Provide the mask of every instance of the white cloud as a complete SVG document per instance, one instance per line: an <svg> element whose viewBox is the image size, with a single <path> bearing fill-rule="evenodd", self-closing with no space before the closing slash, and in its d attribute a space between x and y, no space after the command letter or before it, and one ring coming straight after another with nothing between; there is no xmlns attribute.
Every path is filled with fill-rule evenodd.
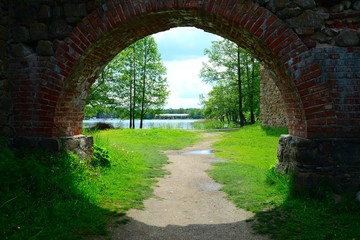
<svg viewBox="0 0 360 240"><path fill-rule="evenodd" d="M201 82L199 75L202 67L202 62L207 60L203 53L205 48L209 48L212 41L220 40L222 38L193 27L182 27L180 28L174 28L167 31L161 32L153 35L158 45L162 58L167 69L167 76L170 89L170 94L166 108L171 108L175 109L180 108L199 108L199 94L207 94L212 88L211 86Z"/></svg>
<svg viewBox="0 0 360 240"><path fill-rule="evenodd" d="M208 33L202 30L198 29L194 27L183 27L179 28L174 28L167 31L161 32L153 35L158 45L160 53L161 53L163 60L167 61L176 60L183 60L191 58L203 56L204 49L210 47L212 41L219 40L220 38L219 36Z"/></svg>
<svg viewBox="0 0 360 240"><path fill-rule="evenodd" d="M166 108L171 108L175 109L180 108L199 108L199 94L207 94L212 88L211 86L202 82L199 76L202 67L202 63L208 59L205 57L198 57L198 58L186 60L177 60L164 62L167 69L167 76L170 90L170 94Z"/></svg>

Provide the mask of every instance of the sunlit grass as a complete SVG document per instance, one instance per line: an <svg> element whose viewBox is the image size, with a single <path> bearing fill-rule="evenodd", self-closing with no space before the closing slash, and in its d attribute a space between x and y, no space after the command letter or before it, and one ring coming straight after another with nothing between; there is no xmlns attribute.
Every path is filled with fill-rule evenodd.
<svg viewBox="0 0 360 240"><path fill-rule="evenodd" d="M215 168L208 173L219 182L225 185L223 190L229 194L229 198L235 202L239 206L248 210L257 211L283 201L286 196L288 190L287 185L279 189L274 189L269 187L265 184L267 176L269 174L270 168L274 166L277 160L276 153L279 135L287 131L284 129L271 130L269 129L265 130L258 126L248 126L234 132L227 133L222 140L214 144L213 147L218 150L216 153L217 158L229 160L215 164Z"/></svg>
<svg viewBox="0 0 360 240"><path fill-rule="evenodd" d="M116 130L110 130L98 132L93 135L96 144L104 147L108 150L111 157L111 168L104 173L101 179L101 184L104 186L100 198L100 202L109 209L123 212L131 208L141 208L143 200L151 196L152 192L152 186L157 182L158 178L163 176L167 173L161 168L167 163L167 157L161 152L170 149L180 149L194 143L197 139L197 133L179 130L161 129L145 129L141 130L121 129Z"/></svg>
<svg viewBox="0 0 360 240"><path fill-rule="evenodd" d="M360 204L355 202L353 197L343 196L343 202L335 203L332 193L328 193L327 197L320 199L309 198L308 196L300 196L292 192L291 179L289 177L276 174L274 167L277 161L276 153L280 134L288 132L284 129L275 129L263 128L256 125L242 128L237 131L227 133L222 140L213 145L218 150L216 156L227 161L215 164L214 168L208 173L217 181L224 184L223 191L227 193L230 200L234 202L238 207L250 210L256 213L253 226L258 233L269 234L274 239L291 239L295 240L310 239L316 240L329 239L360 239Z"/></svg>
<svg viewBox="0 0 360 240"><path fill-rule="evenodd" d="M91 235L103 235L107 233L107 226L111 218L118 214L123 214L130 208L141 208L143 200L152 195L152 188L158 178L167 173L162 168L167 162L167 157L161 152L170 149L179 149L194 143L197 139L197 133L178 130L169 130L150 129L146 130L111 130L95 133L95 143L101 146L109 151L111 167L92 167L90 160L81 160L77 156L68 153L54 154L24 150L13 150L4 146L0 147L0 239L41 239L48 240L87 239Z"/></svg>

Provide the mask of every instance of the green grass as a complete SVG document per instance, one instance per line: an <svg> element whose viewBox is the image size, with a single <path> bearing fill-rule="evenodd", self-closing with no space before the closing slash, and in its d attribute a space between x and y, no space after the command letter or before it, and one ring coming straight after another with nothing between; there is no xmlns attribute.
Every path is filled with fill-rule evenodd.
<svg viewBox="0 0 360 240"><path fill-rule="evenodd" d="M216 156L227 161L217 163L209 173L214 179L224 185L223 189L228 195L229 199L235 203L238 207L250 210L256 213L253 226L257 233L268 234L274 239L291 239L295 240L310 239L360 239L360 204L355 202L353 197L348 199L345 195L343 203L335 203L331 193L321 199L315 199L304 196L298 196L292 192L291 182L288 177L276 174L273 167L277 161L276 154L279 134L286 133L286 129L268 129L256 125L242 128L237 131L227 133L222 140L214 144L214 148L218 150Z"/></svg>
<svg viewBox="0 0 360 240"><path fill-rule="evenodd" d="M103 131L93 134L96 144L107 148L111 157L111 161L112 165L111 170L106 172L101 179L101 184L103 184L102 194L100 202L109 209L123 212L131 208L141 208L143 200L151 196L152 192L151 187L157 182L157 178L164 176L166 173L161 167L167 163L167 157L160 152L171 149L180 149L194 143L197 139L197 133L179 130L149 129L138 130L124 129L120 130L111 130Z"/></svg>
<svg viewBox="0 0 360 240"><path fill-rule="evenodd" d="M209 130L220 129L231 128L235 128L239 127L235 124L233 123L228 123L222 122L218 120L202 120L193 123L193 128L199 130Z"/></svg>
<svg viewBox="0 0 360 240"><path fill-rule="evenodd" d="M269 129L265 131L259 126L249 126L237 131L226 134L222 140L212 146L219 151L215 153L218 158L229 160L215 164L215 168L208 173L219 182L225 185L223 190L229 194L229 198L239 206L248 210L254 211L258 211L283 201L288 191L287 184L279 178L277 182L281 182L283 184L277 184L275 188L270 188L265 184L267 177L274 176L270 170L275 164L277 160L276 155L278 139L280 134L287 131L283 129Z"/></svg>
<svg viewBox="0 0 360 240"><path fill-rule="evenodd" d="M22 150L11 150L0 143L0 239L87 239L90 235L106 235L106 226L114 215L123 213L130 208L143 208L142 201L152 195L151 187L155 184L158 178L167 173L161 167L168 162L166 158L161 152L170 149L180 149L197 141L198 133L179 130L148 129L144 130L127 130L109 130L94 133L95 143L109 152L99 150L99 155L105 158L110 157L111 167L92 167L92 161L81 160L72 154L64 153L55 155L44 152L37 152ZM223 190L228 193L229 198L239 207L254 211L256 215L253 220L254 229L259 233L268 234L275 239L360 239L360 205L345 196L343 202L336 204L330 194L322 199L313 199L292 194L288 177L276 175L273 167L277 160L276 153L279 135L287 131L283 129L265 129L258 126L247 126L239 130L226 133L221 141L213 146L219 150L216 154L218 158L226 159L226 162L216 163L214 169L209 172L212 177L225 185ZM101 165L101 162L96 162L95 166Z"/></svg>
<svg viewBox="0 0 360 240"><path fill-rule="evenodd" d="M94 234L105 234L104 227L108 220L110 212L97 206L97 198L92 191L88 191L93 184L93 180L87 167L79 161L77 157L66 153L55 155L44 152L36 152L21 150L15 151L8 148L2 148L0 151L0 239L74 239L78 236L84 236Z"/></svg>
<svg viewBox="0 0 360 240"><path fill-rule="evenodd" d="M81 160L73 154L63 153L56 155L44 152L35 152L27 150L13 150L1 144L0 151L0 239L22 240L27 239L36 240L41 239L48 240L87 239L93 235L103 235L107 233L106 227L112 217L118 214L123 214L128 208L141 208L143 200L152 194L151 187L156 183L156 179L166 174L161 168L167 161L166 157L160 152L169 149L179 149L194 143L197 139L197 133L178 130L167 130L152 129L148 130L112 130L95 133L95 144L108 148L111 166L102 168L92 166L93 160ZM106 151L99 154L106 158Z"/></svg>

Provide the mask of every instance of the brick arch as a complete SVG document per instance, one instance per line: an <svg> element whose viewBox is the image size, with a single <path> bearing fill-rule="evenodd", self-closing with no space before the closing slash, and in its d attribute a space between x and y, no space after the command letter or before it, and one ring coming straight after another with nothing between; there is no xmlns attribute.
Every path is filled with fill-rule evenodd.
<svg viewBox="0 0 360 240"><path fill-rule="evenodd" d="M193 26L229 39L246 49L263 62L275 77L276 83L282 94L282 98L286 106L289 123L289 130L291 135L308 138L323 136L328 137L333 133L318 132L317 126L332 117L331 105L332 101L326 84L319 86L318 82L323 81L319 67L314 63L313 58L308 49L294 32L282 21L266 9L250 1L226 0L221 1L209 0L197 1L193 0L181 1L159 1L155 0L145 1L138 0L130 1L122 1L108 1L83 19L73 30L70 35L57 49L44 74L43 78L54 90L50 96L53 104L53 116L49 117L50 132L46 133L46 137L71 136L81 134L81 129L86 98L92 84L104 66L120 51L136 41L148 35L175 27L186 26ZM329 111L323 111L326 103L329 107Z"/></svg>

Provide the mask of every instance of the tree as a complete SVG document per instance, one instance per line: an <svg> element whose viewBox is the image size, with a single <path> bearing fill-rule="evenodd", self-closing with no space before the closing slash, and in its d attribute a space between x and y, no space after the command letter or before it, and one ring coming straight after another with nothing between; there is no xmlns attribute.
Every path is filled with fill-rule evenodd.
<svg viewBox="0 0 360 240"><path fill-rule="evenodd" d="M259 83L260 79L258 62L247 52L234 43L226 39L213 42L210 49L205 49L205 54L209 59L209 63L203 63L203 67L200 73L200 76L204 82L212 84L214 88L209 94L208 99L201 99L205 109L205 117L215 117L223 121L231 121L243 126L246 122L245 112L249 112L250 117L249 122L254 124L259 107Z"/></svg>
<svg viewBox="0 0 360 240"><path fill-rule="evenodd" d="M140 128L144 127L143 126L143 120L146 114L152 108L159 108L165 105L167 98L169 94L167 82L167 80L164 76L166 73L166 67L162 64L160 55L158 52L157 46L153 37L147 37L137 43L139 43L140 54L142 54L142 58L140 62L141 70L140 74L142 74L141 79L140 92L140 102L141 106L140 111Z"/></svg>
<svg viewBox="0 0 360 240"><path fill-rule="evenodd" d="M109 99L109 104L101 106L104 108L108 107L118 109L122 116L127 115L130 120L130 128L135 128L135 118L140 118L140 128L142 128L144 118L149 111L157 111L163 107L169 94L167 80L164 76L166 73L166 69L162 63L160 54L159 54L156 43L153 37L146 37L133 44L118 54L105 68L103 72L93 86L105 85L101 87L102 91L101 97L95 95L89 101L89 107L94 100L100 101L104 98Z"/></svg>

